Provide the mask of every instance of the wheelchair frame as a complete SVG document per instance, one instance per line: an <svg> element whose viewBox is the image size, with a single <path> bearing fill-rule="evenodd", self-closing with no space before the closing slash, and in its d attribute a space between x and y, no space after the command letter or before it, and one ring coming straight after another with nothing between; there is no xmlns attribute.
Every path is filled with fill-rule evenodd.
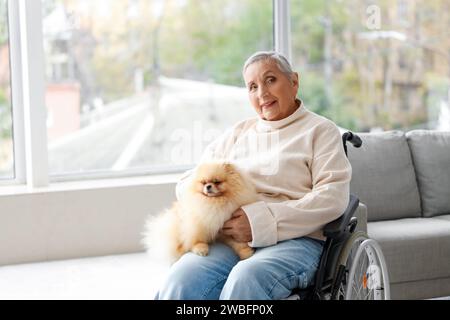
<svg viewBox="0 0 450 320"><path fill-rule="evenodd" d="M345 276L348 271L343 259L347 260L350 254L350 248L355 243L356 239L362 239L367 240L361 243L360 247L371 247L375 257L381 266L383 284L385 292L385 297L389 298L389 282L386 265L379 245L372 239L362 232L354 232L358 222L354 215L359 205L359 200L354 194L350 194L349 203L344 213L337 219L329 223L324 227L323 232L326 239L313 285L305 289L301 289L297 293L301 299L312 300L323 300L345 298L349 297L348 292L345 296L339 296L339 292ZM342 138L345 154L347 155L346 141L351 142L354 147L359 148L362 144L361 138L349 131L343 134ZM357 262L362 250L357 250ZM350 268L350 273L354 272L354 268Z"/></svg>

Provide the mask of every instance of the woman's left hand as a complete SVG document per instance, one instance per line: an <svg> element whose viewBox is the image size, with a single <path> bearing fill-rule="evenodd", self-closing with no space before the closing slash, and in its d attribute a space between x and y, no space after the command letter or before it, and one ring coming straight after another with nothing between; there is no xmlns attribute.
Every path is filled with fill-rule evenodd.
<svg viewBox="0 0 450 320"><path fill-rule="evenodd" d="M224 224L222 231L223 234L230 236L235 240L239 242L248 242L252 241L252 236L251 227L247 216L245 212L239 207L232 215L231 219L227 220Z"/></svg>

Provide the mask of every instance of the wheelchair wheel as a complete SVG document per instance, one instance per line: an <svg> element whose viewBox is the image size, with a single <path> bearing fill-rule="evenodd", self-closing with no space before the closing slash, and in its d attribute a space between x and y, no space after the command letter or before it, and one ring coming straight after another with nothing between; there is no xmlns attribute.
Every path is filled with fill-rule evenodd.
<svg viewBox="0 0 450 320"><path fill-rule="evenodd" d="M347 241L341 253L339 260L339 267L336 273L336 288L331 299L360 300L386 300L390 299L390 291L388 275L385 260L380 247L376 241L370 238L363 232L360 231L353 234Z"/></svg>

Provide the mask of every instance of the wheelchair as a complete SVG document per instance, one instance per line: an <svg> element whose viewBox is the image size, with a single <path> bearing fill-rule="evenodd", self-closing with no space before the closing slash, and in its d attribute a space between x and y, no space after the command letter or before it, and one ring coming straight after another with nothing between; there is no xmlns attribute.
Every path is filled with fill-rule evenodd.
<svg viewBox="0 0 450 320"><path fill-rule="evenodd" d="M354 215L359 204L359 200L354 194L350 194L349 205L341 217L329 223L324 227L323 232L326 239L313 285L307 288L294 291L288 300L390 300L390 288L387 268L382 251L378 243L362 231L355 231L358 221ZM350 142L354 147L359 148L362 144L361 138L349 131L343 134L342 139L346 156L347 152L346 142Z"/></svg>

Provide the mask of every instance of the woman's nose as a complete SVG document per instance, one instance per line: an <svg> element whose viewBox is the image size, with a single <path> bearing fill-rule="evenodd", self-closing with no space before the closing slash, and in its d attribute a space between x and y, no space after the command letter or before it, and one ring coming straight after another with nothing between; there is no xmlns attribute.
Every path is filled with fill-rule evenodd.
<svg viewBox="0 0 450 320"><path fill-rule="evenodd" d="M259 90L259 97L263 98L263 97L267 96L268 92L267 88L264 87L266 86L261 86Z"/></svg>

